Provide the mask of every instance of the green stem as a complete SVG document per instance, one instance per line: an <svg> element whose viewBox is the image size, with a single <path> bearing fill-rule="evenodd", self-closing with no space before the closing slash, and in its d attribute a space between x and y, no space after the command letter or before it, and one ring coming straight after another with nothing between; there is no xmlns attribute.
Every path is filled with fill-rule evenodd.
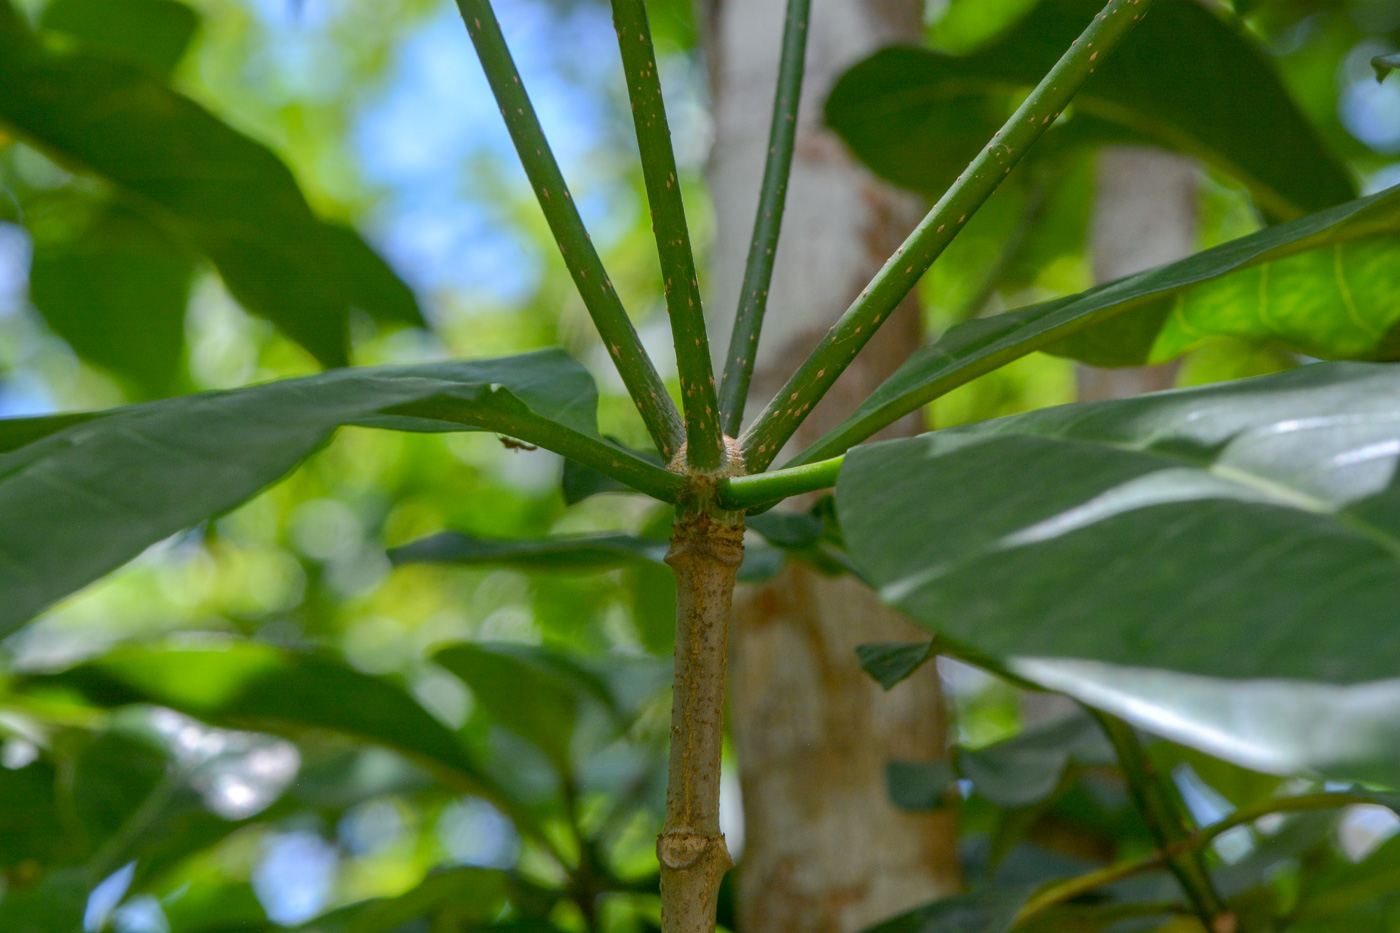
<svg viewBox="0 0 1400 933"><path fill-rule="evenodd" d="M548 143L500 30L489 0L456 0L519 157L574 283L623 381L664 459L670 461L678 448L684 433L679 413L631 323L591 241Z"/></svg>
<svg viewBox="0 0 1400 933"><path fill-rule="evenodd" d="M834 486L843 462L843 456L787 469L720 480L716 490L716 500L723 508L739 510L770 504L792 496Z"/></svg>
<svg viewBox="0 0 1400 933"><path fill-rule="evenodd" d="M1064 55L921 222L768 405L741 440L748 472L759 472L770 464L810 411L975 212L980 207L1147 10L1154 0L1111 0Z"/></svg>
<svg viewBox="0 0 1400 933"><path fill-rule="evenodd" d="M1208 874L1200 848L1180 847L1184 841L1192 838L1194 831L1186 822L1184 805L1169 779L1158 772L1131 726L1111 716L1091 710L1113 746L1128 783L1130 794L1153 835L1160 851L1166 853L1165 864L1174 874L1207 930L1217 930L1219 919L1229 913Z"/></svg>
<svg viewBox="0 0 1400 933"><path fill-rule="evenodd" d="M1170 858L1185 851L1201 849L1220 836L1238 827L1251 824L1263 817L1278 813L1340 808L1356 804L1374 803L1376 798L1365 794L1333 793L1318 793L1267 800L1238 810L1220 821L1196 831L1188 837L1150 855L1087 873L1043 889L1026 903L1016 917L1015 924L1023 923L1054 907L1121 880L1164 867Z"/></svg>
<svg viewBox="0 0 1400 933"><path fill-rule="evenodd" d="M714 376L694 260L644 0L613 0L612 8L641 157L645 185L652 214L652 225L664 281L664 291L671 323L681 386L687 439L687 464L701 472L716 473L728 460L721 435Z"/></svg>
<svg viewBox="0 0 1400 933"><path fill-rule="evenodd" d="M719 396L725 434L738 436L754 369L757 347L773 271L797 132L797 120L803 79L811 0L788 0L782 47L766 163L736 318L729 344Z"/></svg>

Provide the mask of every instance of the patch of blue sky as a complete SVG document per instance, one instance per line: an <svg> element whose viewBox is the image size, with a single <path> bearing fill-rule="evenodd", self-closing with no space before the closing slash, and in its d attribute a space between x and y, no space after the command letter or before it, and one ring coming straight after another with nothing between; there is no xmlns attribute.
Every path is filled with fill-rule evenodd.
<svg viewBox="0 0 1400 933"><path fill-rule="evenodd" d="M495 103L454 4L445 0L440 10L402 42L383 92L360 111L352 131L355 154L365 179L385 193L373 222L384 250L413 284L425 290L458 289L503 305L520 302L536 287L541 270L536 246L510 224L509 206L532 197ZM627 180L617 143L619 122L602 87L622 84L610 19L602 6L580 5L566 12L538 0L521 0L497 5L502 27L556 156L565 170L584 218L602 248L627 228L617 220L616 205ZM488 160L493 170L473 171Z"/></svg>

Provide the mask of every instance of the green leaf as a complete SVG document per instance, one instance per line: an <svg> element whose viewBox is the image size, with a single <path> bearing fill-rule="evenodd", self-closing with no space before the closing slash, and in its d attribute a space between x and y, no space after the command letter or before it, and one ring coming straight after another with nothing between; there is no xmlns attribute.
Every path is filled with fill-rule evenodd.
<svg viewBox="0 0 1400 933"><path fill-rule="evenodd" d="M123 408L67 426L53 418L0 424L0 438L48 435L0 455L0 629L3 635L54 601L113 569L169 535L237 505L285 474L345 423L418 431L441 431L486 428L520 435L523 439L564 446L572 456L597 452L608 466L625 463L624 456L590 437L593 433L597 394L588 372L560 351L544 351L510 358L341 371L247 388L179 397ZM636 466L669 482L672 476L640 462Z"/></svg>
<svg viewBox="0 0 1400 933"><path fill-rule="evenodd" d="M1361 777L1400 775L1393 681L1400 657L1393 638L1394 596L1400 586L1400 495L1391 479L1400 461L1400 366L1319 363L1275 376L1110 402L1073 405L856 449L847 455L837 491L838 512L853 561L886 599L956 646L999 659L1019 675L1125 717L1138 725L1261 771L1301 765ZM1388 701L1389 717L1344 718L1360 708Z"/></svg>
<svg viewBox="0 0 1400 933"><path fill-rule="evenodd" d="M422 324L413 294L353 230L317 219L287 168L275 155L137 67L100 57L72 44L29 34L15 17L0 17L0 121L65 165L107 179L125 195L162 213L212 260L233 296L250 311L268 318L328 366L347 363L348 311L356 307L383 321Z"/></svg>
<svg viewBox="0 0 1400 933"><path fill-rule="evenodd" d="M132 381L147 398L168 394L180 370L185 343L185 314L197 257L140 214L118 208L106 208L77 231L58 239L36 235L30 278L30 300L52 330L84 358Z"/></svg>
<svg viewBox="0 0 1400 933"><path fill-rule="evenodd" d="M433 660L464 681L490 717L514 733L538 746L562 775L571 773L571 745L580 714L580 703L590 698L616 711L611 694L603 680L562 655L540 648L510 643L476 644L460 643L435 653Z"/></svg>
<svg viewBox="0 0 1400 933"><path fill-rule="evenodd" d="M929 401L985 373L1036 350L1048 349L1104 366L1166 361L1211 339L1226 337L1276 341L1308 355L1332 358L1391 358L1400 348L1390 333L1400 319L1400 309L1391 298L1400 264L1400 186L1253 234L1172 264L1112 282L1077 295L955 326L930 346L920 349L848 418L793 461L801 464L833 456Z"/></svg>
<svg viewBox="0 0 1400 933"><path fill-rule="evenodd" d="M506 905L509 877L501 871L471 867L462 867L441 871L430 875L416 887L397 897L378 898L344 907L295 929L307 933L393 933L406 929L414 921L427 918L441 921L432 925L455 929L478 929L476 925L495 919Z"/></svg>
<svg viewBox="0 0 1400 933"><path fill-rule="evenodd" d="M158 79L168 79L185 53L199 25L199 18L193 9L179 0L53 0L42 12L39 23L43 29L68 34L91 50L104 56L137 65Z"/></svg>
<svg viewBox="0 0 1400 933"><path fill-rule="evenodd" d="M925 663L936 656L936 641L919 643L890 643L864 644L856 647L857 658L863 670L887 691L911 675Z"/></svg>
<svg viewBox="0 0 1400 933"><path fill-rule="evenodd" d="M1400 52L1377 56L1371 60L1377 75L1377 80L1383 82L1390 72L1400 68Z"/></svg>
<svg viewBox="0 0 1400 933"><path fill-rule="evenodd" d="M627 534L598 534L565 536L543 539L487 539L454 532L446 532L391 550L388 556L397 565L412 563L429 563L505 565L528 570L586 570L609 569L639 561L661 564L668 548L667 543Z"/></svg>
<svg viewBox="0 0 1400 933"><path fill-rule="evenodd" d="M1026 892L994 889L989 891L951 896L910 911L866 929L865 933L1004 933L1011 929L1012 921L1026 899Z"/></svg>
<svg viewBox="0 0 1400 933"><path fill-rule="evenodd" d="M1048 798L1060 787L1066 771L1072 765L1099 766L1112 764L1115 760L1112 749L1096 723L1087 715L1072 715L1036 728L1028 729L1007 740L977 749L959 749L956 758L958 774L971 782L975 791L998 806L1006 808L1026 807Z"/></svg>
<svg viewBox="0 0 1400 933"><path fill-rule="evenodd" d="M384 679L359 672L333 656L286 650L255 642L206 638L122 646L59 673L34 676L35 685L70 685L101 706L121 706L140 702L164 706L214 725L257 730L295 736L309 729L326 730L382 745L437 770L455 783L477 790L490 787L453 733L400 688Z"/></svg>
<svg viewBox="0 0 1400 933"><path fill-rule="evenodd" d="M1329 153L1284 88L1265 52L1242 28L1200 3L1163 3L1154 8L1076 98L1064 133L1072 140L1091 142L1143 141L1196 156L1241 179L1265 212L1287 220L1355 197L1349 171ZM932 195L942 194L991 136L1025 92L1043 76L1103 5L1096 0L1043 0L1020 23L992 45L963 58L911 47L889 47L854 67L836 85L827 103L827 120L866 164L896 183Z"/></svg>
<svg viewBox="0 0 1400 933"><path fill-rule="evenodd" d="M37 884L26 886L20 885L9 888L0 897L0 928L9 933L70 933L83 929L84 912L91 886L85 873L75 868L53 873Z"/></svg>
<svg viewBox="0 0 1400 933"><path fill-rule="evenodd" d="M947 795L956 783L957 778L950 761L945 758L934 761L913 761L895 760L886 764L886 787L892 802L901 809L913 812L926 812L940 809L948 805Z"/></svg>

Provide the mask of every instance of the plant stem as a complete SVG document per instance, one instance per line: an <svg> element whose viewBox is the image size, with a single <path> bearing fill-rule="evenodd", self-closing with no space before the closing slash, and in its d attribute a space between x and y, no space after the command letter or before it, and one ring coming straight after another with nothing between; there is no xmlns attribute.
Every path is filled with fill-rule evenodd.
<svg viewBox="0 0 1400 933"><path fill-rule="evenodd" d="M722 439L714 377L696 271L652 40L643 0L612 0L613 18L618 37L643 170L678 365L687 439L686 463L701 472L717 472L728 460Z"/></svg>
<svg viewBox="0 0 1400 933"><path fill-rule="evenodd" d="M740 294L740 301L726 357L719 398L725 434L738 437L756 360L756 351L771 282L793 156L804 70L811 0L788 0L768 151L749 253Z"/></svg>
<svg viewBox="0 0 1400 933"><path fill-rule="evenodd" d="M557 163L548 144L495 17L490 0L457 0L457 4L522 164L572 279L623 381L664 460L672 459L684 434L680 416L623 307L586 230Z"/></svg>
<svg viewBox="0 0 1400 933"><path fill-rule="evenodd" d="M1098 888L1149 871L1164 867L1170 858L1188 850L1198 850L1225 833L1240 826L1248 825L1266 816L1277 813L1339 808L1355 804L1376 803L1374 795L1343 793L1323 793L1271 799L1239 810L1218 822L1195 831L1190 836L1145 857L1111 866L1069 879L1044 889L1029 900L1018 913L1013 927L1054 907L1089 893Z"/></svg>
<svg viewBox="0 0 1400 933"><path fill-rule="evenodd" d="M975 212L1050 125L1097 68L1143 16L1154 0L1111 0L1064 55L898 249L759 416L741 440L748 473L766 469L811 410Z"/></svg>
<svg viewBox="0 0 1400 933"><path fill-rule="evenodd" d="M677 610L674 689L665 823L657 844L661 876L662 921L664 933L712 933L720 881L732 864L718 820L727 640L733 590L743 554L743 520L731 521L705 510L683 513L676 523L666 561L674 570L677 588Z"/></svg>
<svg viewBox="0 0 1400 933"><path fill-rule="evenodd" d="M835 485L844 457L843 456L790 468L745 476L722 479L717 485L716 499L725 508L738 510L773 503L792 496L814 491Z"/></svg>
<svg viewBox="0 0 1400 933"><path fill-rule="evenodd" d="M1178 846L1186 840L1192 838L1194 831L1186 822L1184 806L1170 780L1159 773L1130 725L1101 712L1091 711L1110 740L1127 780L1131 796L1153 835L1160 851L1166 855L1164 863L1175 876L1207 930L1225 933L1234 929L1233 920L1212 882L1199 849Z"/></svg>

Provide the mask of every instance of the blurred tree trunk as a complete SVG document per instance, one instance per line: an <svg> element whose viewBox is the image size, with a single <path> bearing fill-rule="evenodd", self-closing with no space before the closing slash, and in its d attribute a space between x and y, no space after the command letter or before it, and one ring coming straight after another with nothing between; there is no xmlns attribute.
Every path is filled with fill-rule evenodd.
<svg viewBox="0 0 1400 933"><path fill-rule="evenodd" d="M1199 170L1194 161L1178 155L1144 147L1112 147L1099 154L1098 186L1091 235L1095 280L1103 283L1181 259L1194 252L1197 232L1197 186ZM1078 371L1079 398L1084 401L1128 397L1173 386L1178 367L1173 363L1159 366L1103 369L1081 365Z"/></svg>
<svg viewBox="0 0 1400 933"><path fill-rule="evenodd" d="M931 759L945 754L946 724L940 684L933 664L887 695L859 670L853 649L861 643L927 638L851 578L826 578L804 567L791 567L770 585L745 590L738 598L731 644L732 723L744 800L745 840L738 882L740 928L748 933L845 933L952 891L959 885L953 817L912 815L894 809L885 791L884 767L891 758ZM814 5L794 168L750 408L763 404L914 226L925 208L920 201L883 185L860 167L822 123L821 106L833 82L849 65L887 43L918 39L922 4L916 0L818 0ZM716 125L709 174L717 224L711 330L720 347L728 343L764 163L785 0L700 0ZM844 416L920 344L921 332L917 304L911 299L899 310L798 433L798 443L809 443ZM889 433L917 432L919 420L908 419Z"/></svg>

